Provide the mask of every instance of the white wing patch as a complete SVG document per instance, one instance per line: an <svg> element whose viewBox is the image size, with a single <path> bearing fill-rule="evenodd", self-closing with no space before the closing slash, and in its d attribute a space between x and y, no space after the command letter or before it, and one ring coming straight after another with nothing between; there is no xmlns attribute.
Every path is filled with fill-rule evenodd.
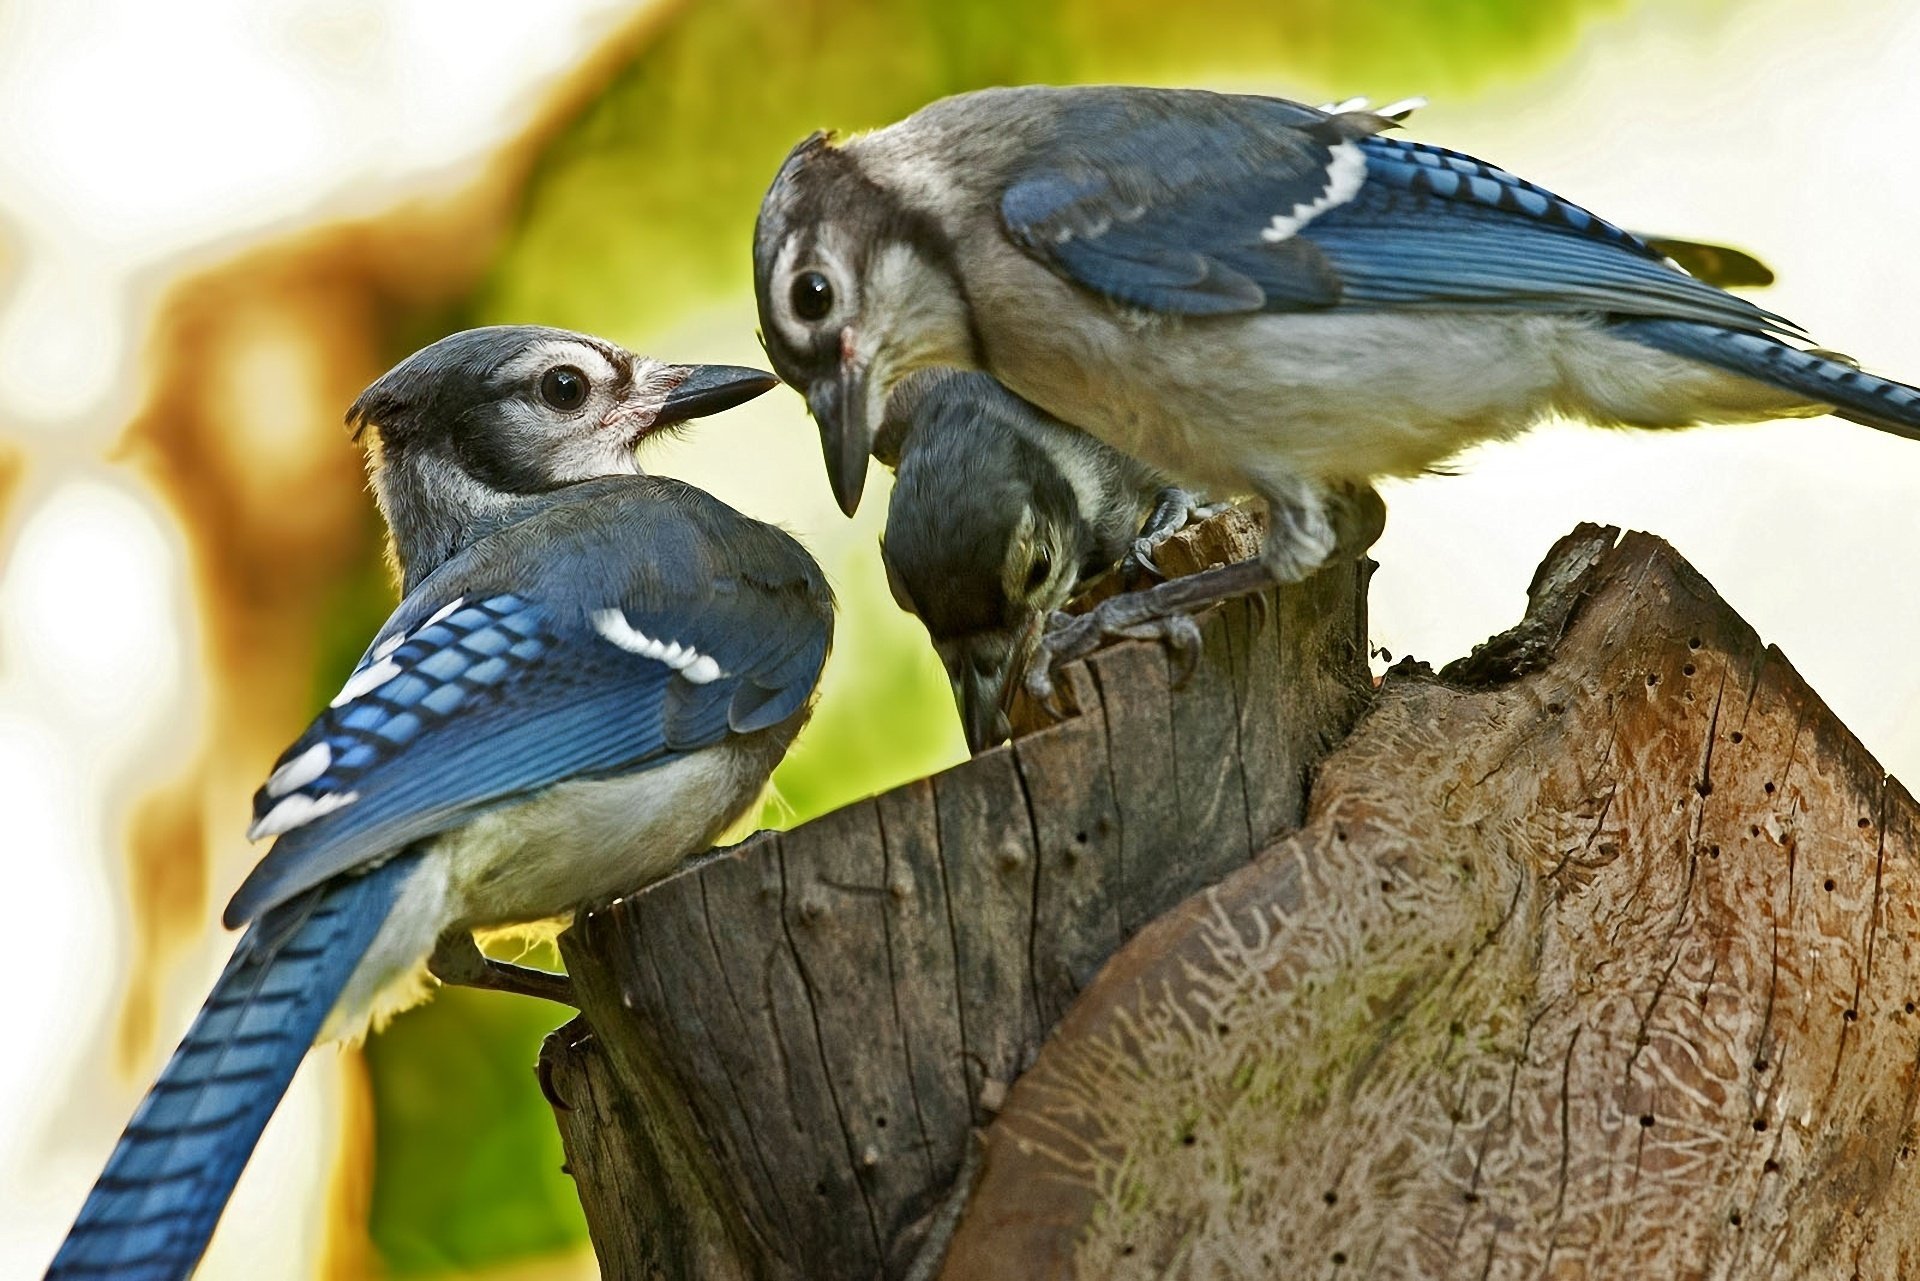
<svg viewBox="0 0 1920 1281"><path fill-rule="evenodd" d="M276 769L266 782L265 789L269 797L281 797L305 787L323 775L332 762L332 750L325 741L319 741L298 756Z"/></svg>
<svg viewBox="0 0 1920 1281"><path fill-rule="evenodd" d="M1370 101L1366 96L1354 97L1339 101L1321 104L1319 110L1334 115L1363 110L1372 110L1373 114L1395 121L1403 121L1406 117L1428 105L1428 99L1423 96L1415 95L1392 102L1377 109L1370 108Z"/></svg>
<svg viewBox="0 0 1920 1281"><path fill-rule="evenodd" d="M358 792L324 794L316 797L297 792L284 797L269 812L254 823L247 833L247 840L254 841L285 833L354 802L359 798Z"/></svg>
<svg viewBox="0 0 1920 1281"><path fill-rule="evenodd" d="M632 626L620 609L608 609L595 612L590 618L595 631L605 639L622 649L665 663L695 685L709 683L724 674L713 657L698 653L693 647L651 638Z"/></svg>
<svg viewBox="0 0 1920 1281"><path fill-rule="evenodd" d="M419 625L407 634L412 635L424 630L449 617L464 604L464 597L456 597L436 611Z"/></svg>
<svg viewBox="0 0 1920 1281"><path fill-rule="evenodd" d="M402 668L388 656L357 671L351 675L341 690L330 702L330 707L337 709L374 690L401 674Z"/></svg>
<svg viewBox="0 0 1920 1281"><path fill-rule="evenodd" d="M1365 156L1356 143L1347 140L1331 148L1326 187L1312 202L1294 205L1289 212L1275 215L1269 225L1259 234L1267 243L1278 243L1295 235L1308 223L1321 214L1349 201L1357 194L1365 180L1367 168Z"/></svg>
<svg viewBox="0 0 1920 1281"><path fill-rule="evenodd" d="M371 692L401 674L402 668L391 659L391 655L410 638L452 615L464 604L464 597L456 597L411 630L396 633L380 643L369 656L370 662L350 676L339 693L331 700L329 707L337 709ZM286 791L303 784L290 784ZM314 776L326 768L324 763ZM281 794L273 791L269 783L270 794Z"/></svg>

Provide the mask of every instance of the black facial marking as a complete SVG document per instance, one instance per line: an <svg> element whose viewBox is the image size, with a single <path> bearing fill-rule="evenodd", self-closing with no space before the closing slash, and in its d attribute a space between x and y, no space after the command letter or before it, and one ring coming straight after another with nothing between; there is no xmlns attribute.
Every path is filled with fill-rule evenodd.
<svg viewBox="0 0 1920 1281"><path fill-rule="evenodd" d="M782 249L791 238L795 261L806 263L815 255L821 227L833 226L844 232L856 258L845 266L857 280L865 276L875 251L890 244L910 244L937 271L949 277L966 312L973 363L981 364L985 354L950 238L930 213L906 205L895 191L877 185L844 150L830 145L826 135L816 133L796 146L782 165L764 199L755 230L755 298L774 371L790 385L803 389L816 379L834 375L841 358L839 333L814 329L800 345L773 324L775 288L795 288L805 273L790 283L771 278ZM796 290L786 299L796 316L807 319Z"/></svg>
<svg viewBox="0 0 1920 1281"><path fill-rule="evenodd" d="M540 493L554 488L558 482L547 473L540 442L526 433L502 431L493 423L479 420L482 416L489 418L500 411L489 405L467 424L467 429L453 431L450 437L454 455L463 469L490 488L504 492L524 494Z"/></svg>

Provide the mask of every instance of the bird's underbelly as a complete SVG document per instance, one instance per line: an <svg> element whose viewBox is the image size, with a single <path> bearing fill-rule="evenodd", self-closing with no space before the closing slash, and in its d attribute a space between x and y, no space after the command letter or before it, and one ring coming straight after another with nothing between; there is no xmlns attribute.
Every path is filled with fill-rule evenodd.
<svg viewBox="0 0 1920 1281"><path fill-rule="evenodd" d="M766 778L766 765L755 765L753 745L735 742L697 752L636 774L558 784L532 801L490 812L436 843L436 855L446 861L459 924L469 927L488 927L556 916L636 890L669 873L686 858L703 850L757 798Z"/></svg>
<svg viewBox="0 0 1920 1281"><path fill-rule="evenodd" d="M428 990L423 963L445 931L542 922L644 887L672 872L685 859L704 850L759 797L768 773L798 726L798 719L786 726L710 748L635 774L557 784L533 800L487 812L461 828L436 839L417 855L418 866L403 885L384 925L338 1000L320 1039L357 1036L424 998Z"/></svg>
<svg viewBox="0 0 1920 1281"><path fill-rule="evenodd" d="M1283 474L1329 483L1418 474L1474 443L1514 436L1554 411L1595 421L1659 427L1756 418L1790 410L1794 402L1755 383L1619 339L1591 316L1486 312L1327 312L1174 320L1109 314L1080 327L1024 323L1018 341L993 345L991 370L1018 393L1123 451L1215 493L1261 491L1263 478Z"/></svg>

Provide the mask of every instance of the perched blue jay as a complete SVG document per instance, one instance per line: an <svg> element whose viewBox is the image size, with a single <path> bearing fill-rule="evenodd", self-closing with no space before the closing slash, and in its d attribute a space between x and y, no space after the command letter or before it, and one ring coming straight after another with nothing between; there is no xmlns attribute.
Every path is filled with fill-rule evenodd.
<svg viewBox="0 0 1920 1281"><path fill-rule="evenodd" d="M871 440L889 391L912 371L934 365L984 370L1052 415L1210 495L1257 494L1271 512L1260 572L1236 576L1238 590L1302 578L1330 559L1338 537L1329 497L1383 476L1417 475L1476 441L1513 436L1552 412L1649 429L1828 412L1920 439L1920 390L1866 374L1845 358L1804 347L1792 322L1686 274L1648 243L1529 182L1458 152L1383 136L1396 121L1366 110L1321 110L1274 98L1128 87L1026 87L963 93L842 145L819 133L797 145L762 203L754 244L757 303L768 352L782 378L803 392L820 429L831 485L845 511L858 504Z"/></svg>
<svg viewBox="0 0 1920 1281"><path fill-rule="evenodd" d="M933 368L909 376L890 394L874 455L897 469L881 551L895 602L922 621L949 677L969 747L976 753L1006 739L1009 680L1026 672L1048 619L1091 581L1127 560L1151 572L1153 547L1205 510L1195 496L1171 484L1163 474L1056 420L982 373Z"/></svg>
<svg viewBox="0 0 1920 1281"><path fill-rule="evenodd" d="M405 596L331 704L281 758L256 797L252 836L276 841L226 907L226 925L250 927L185 1039L138 1108L51 1267L50 1278L164 1279L188 1276L202 1253L233 1186L309 1043L357 1033L424 995L423 960L441 977L556 995L565 981L481 958L471 930L554 917L648 884L703 849L752 804L804 720L831 638L832 599L817 565L792 538L685 484L638 474L634 446L671 425L744 402L774 384L755 369L664 365L597 339L544 327L493 327L452 335L410 356L365 391L347 417L374 437L370 467Z"/></svg>

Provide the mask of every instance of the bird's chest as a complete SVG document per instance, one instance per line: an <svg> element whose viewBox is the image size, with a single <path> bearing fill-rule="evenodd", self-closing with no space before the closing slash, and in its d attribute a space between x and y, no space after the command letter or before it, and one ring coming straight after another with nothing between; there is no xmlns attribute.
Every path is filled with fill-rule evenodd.
<svg viewBox="0 0 1920 1281"><path fill-rule="evenodd" d="M1276 371L1248 367L1242 352L1206 338L1181 321L1126 311L1087 298L1042 270L1019 289L989 293L981 301L987 368L1011 389L1109 445L1189 483L1222 493L1246 491L1249 478L1237 455L1247 440L1238 427L1254 403L1272 405Z"/></svg>
<svg viewBox="0 0 1920 1281"><path fill-rule="evenodd" d="M470 927L548 918L632 892L670 873L684 859L706 848L758 798L766 768L757 767L755 745L732 741L631 775L564 782L525 802L490 812L438 842L447 863L455 918Z"/></svg>

